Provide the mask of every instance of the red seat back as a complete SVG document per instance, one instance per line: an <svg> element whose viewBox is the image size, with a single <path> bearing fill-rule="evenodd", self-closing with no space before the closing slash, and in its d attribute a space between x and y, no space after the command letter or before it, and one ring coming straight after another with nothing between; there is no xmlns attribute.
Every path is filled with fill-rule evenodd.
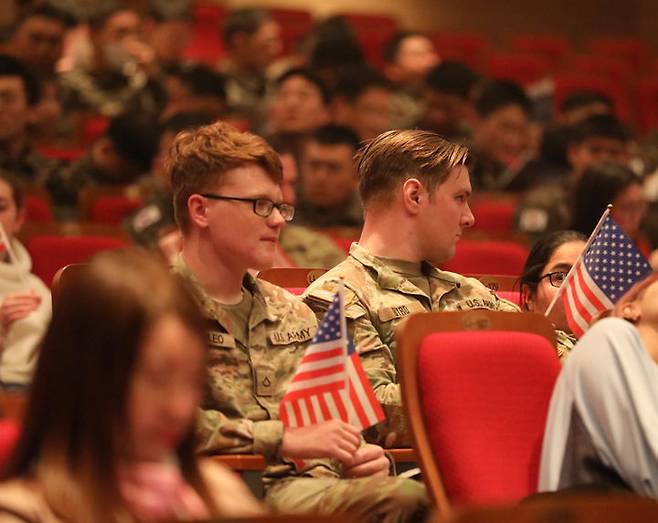
<svg viewBox="0 0 658 523"><path fill-rule="evenodd" d="M441 265L442 269L463 274L493 274L518 276L521 272L528 254L527 248L517 243L508 241L484 241L462 240L457 244L456 254L451 260Z"/></svg>
<svg viewBox="0 0 658 523"><path fill-rule="evenodd" d="M455 503L487 503L520 499L536 490L541 447L547 411L554 383L561 367L551 343L545 338L535 333L507 331L463 331L430 334L421 341L417 362L418 384L427 433L448 497Z"/></svg>
<svg viewBox="0 0 658 523"><path fill-rule="evenodd" d="M558 67L564 59L571 51L571 44L567 38L559 35L541 34L533 35L530 34L526 35L518 35L512 39L512 47L517 50L522 52L534 54L543 57L549 64L553 68Z"/></svg>
<svg viewBox="0 0 658 523"><path fill-rule="evenodd" d="M490 77L498 79L511 80L519 84L526 86L530 85L539 81L546 77L550 72L550 66L546 60L540 56L519 52L517 53L499 53L491 55L487 61L487 70Z"/></svg>
<svg viewBox="0 0 658 523"><path fill-rule="evenodd" d="M88 217L90 221L98 223L113 224L120 224L125 217L135 211L143 205L143 199L139 197L129 197L122 195L103 195L96 198L89 208Z"/></svg>
<svg viewBox="0 0 658 523"><path fill-rule="evenodd" d="M516 201L511 199L478 199L473 202L471 206L472 213L475 217L475 223L472 230L484 231L494 233L509 233L512 229L512 225L514 214L518 205Z"/></svg>
<svg viewBox="0 0 658 523"><path fill-rule="evenodd" d="M26 221L32 223L52 223L54 220L53 214L48 199L39 195L26 194L24 201L24 205L26 212Z"/></svg>
<svg viewBox="0 0 658 523"><path fill-rule="evenodd" d="M42 279L47 285L51 284L53 277L59 268L71 264L84 262L97 252L119 248L125 246L126 242L120 238L108 236L55 236L45 235L32 237L26 243L26 247L32 259L33 265L32 269L33 273Z"/></svg>

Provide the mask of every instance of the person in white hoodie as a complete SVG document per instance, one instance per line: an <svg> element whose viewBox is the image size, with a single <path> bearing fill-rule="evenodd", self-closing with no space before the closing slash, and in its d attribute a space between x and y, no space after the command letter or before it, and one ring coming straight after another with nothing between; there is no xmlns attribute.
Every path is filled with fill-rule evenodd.
<svg viewBox="0 0 658 523"><path fill-rule="evenodd" d="M38 356L40 342L50 320L51 314L51 298L49 289L40 279L31 273L32 261L26 249L15 237L25 220L25 210L23 204L23 194L19 182L8 173L0 170L0 223L4 231L0 253L0 383L4 389L15 389L25 387L30 383Z"/></svg>

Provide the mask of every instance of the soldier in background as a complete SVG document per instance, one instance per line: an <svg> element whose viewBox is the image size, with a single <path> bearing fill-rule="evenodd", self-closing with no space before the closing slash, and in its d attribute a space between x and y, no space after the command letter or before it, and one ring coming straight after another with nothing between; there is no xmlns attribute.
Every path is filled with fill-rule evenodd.
<svg viewBox="0 0 658 523"><path fill-rule="evenodd" d="M316 228L341 227L360 227L363 223L363 210L357 191L358 179L353 158L360 144L358 136L350 128L332 124L328 124L317 128L310 134L302 149L300 195L297 216L297 223Z"/></svg>
<svg viewBox="0 0 658 523"><path fill-rule="evenodd" d="M318 324L312 311L300 301L277 286L252 278L247 269L268 269L272 264L281 227L294 216L294 207L284 203L281 191L281 164L277 154L261 137L239 132L222 122L178 134L170 153L169 167L174 195L175 215L183 236L183 249L173 269L189 281L207 318L209 376L208 389L199 421L200 451L207 453L253 452L263 454L269 464L264 474L266 501L276 512L334 514L350 512L363 521L405 521L425 511L428 502L423 485L412 481L388 477L388 463L380 446L361 444L359 429L337 420L302 428L284 429L278 415L278 406ZM306 460L295 465L292 460Z"/></svg>
<svg viewBox="0 0 658 523"><path fill-rule="evenodd" d="M88 21L89 29L89 47L82 49L72 70L62 73L60 80L61 96L64 112L68 114L83 112L111 117L127 110L139 111L154 114L160 110L163 103L164 92L157 77L158 72L153 51L143 38L141 16L132 8L115 2L104 2L95 8Z"/></svg>
<svg viewBox="0 0 658 523"><path fill-rule="evenodd" d="M342 279L345 289L347 325L376 394L387 415L387 420L369 436L385 446L404 446L408 444L396 367L395 330L399 323L414 312L478 309L518 311L518 307L499 298L478 280L439 270L434 266L454 256L456 244L465 229L473 225L474 219L468 204L471 188L467 166L468 152L467 147L449 142L430 132L415 130L397 130L382 134L358 153L359 190L365 210L365 223L359 242L352 245L347 259L312 283L304 294L306 303L320 316L324 314Z"/></svg>

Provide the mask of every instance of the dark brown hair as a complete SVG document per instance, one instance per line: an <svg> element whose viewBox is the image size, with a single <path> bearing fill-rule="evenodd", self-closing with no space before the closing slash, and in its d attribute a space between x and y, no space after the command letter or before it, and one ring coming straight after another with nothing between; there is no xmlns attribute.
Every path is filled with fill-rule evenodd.
<svg viewBox="0 0 658 523"><path fill-rule="evenodd" d="M37 479L49 504L64 513L66 521L116 522L127 514L119 490L116 468L126 431L126 407L128 392L141 347L150 329L161 318L172 314L201 338L204 326L197 304L182 281L171 275L164 265L145 250L131 249L103 252L60 287L53 309L52 320L44 339L19 442L4 472L5 478L30 476ZM184 477L206 502L211 511L216 511L199 471L195 455L194 426L190 426L186 435L175 451Z"/></svg>
<svg viewBox="0 0 658 523"><path fill-rule="evenodd" d="M388 202L395 188L406 179L417 177L431 194L438 185L445 181L453 168L467 164L469 157L469 152L466 146L451 142L430 131L414 130L394 130L383 133L371 141L356 154L355 158L359 175L359 192L364 205L376 197Z"/></svg>
<svg viewBox="0 0 658 523"><path fill-rule="evenodd" d="M187 203L190 196L208 189L219 182L223 174L232 169L249 164L256 164L263 168L267 174L275 183L280 184L282 180L282 166L278 155L264 139L254 134L239 131L227 123L218 122L178 133L170 150L167 165L174 195L174 207L176 220L182 232L188 232L190 223Z"/></svg>

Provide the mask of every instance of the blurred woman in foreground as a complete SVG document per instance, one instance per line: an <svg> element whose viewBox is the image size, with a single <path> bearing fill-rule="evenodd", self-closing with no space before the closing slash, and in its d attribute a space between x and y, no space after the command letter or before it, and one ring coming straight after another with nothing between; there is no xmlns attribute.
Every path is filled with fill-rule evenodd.
<svg viewBox="0 0 658 523"><path fill-rule="evenodd" d="M0 484L0 521L68 522L87 523L188 520L222 516L234 517L259 514L262 509L234 475L215 463L197 460L194 453L194 421L205 380L203 326L195 303L179 280L173 279L164 266L139 249L103 253L62 286L56 296L53 319L45 337L20 438Z"/></svg>

